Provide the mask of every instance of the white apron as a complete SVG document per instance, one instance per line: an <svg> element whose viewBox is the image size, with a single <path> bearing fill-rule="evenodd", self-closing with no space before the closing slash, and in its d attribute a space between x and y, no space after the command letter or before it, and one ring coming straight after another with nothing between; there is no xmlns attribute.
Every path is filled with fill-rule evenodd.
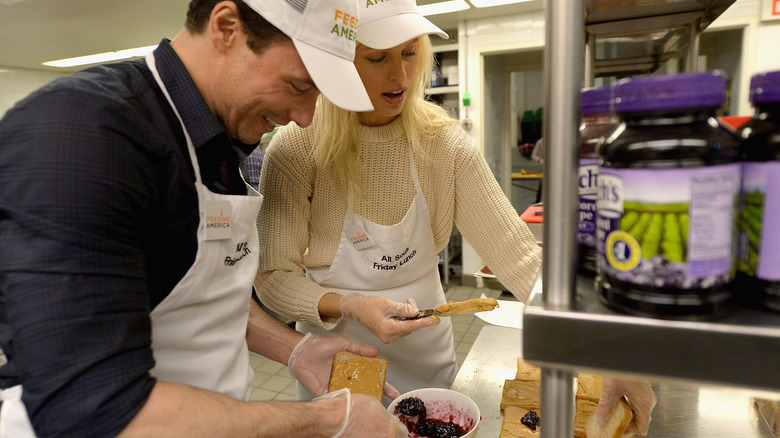
<svg viewBox="0 0 780 438"><path fill-rule="evenodd" d="M258 264L259 244L255 223L262 201L262 196L247 184L248 196L221 195L212 193L202 184L194 147L178 112L157 71L153 53L147 56L147 62L159 86L182 124L196 178L195 184L198 195L200 221L197 233L198 249L194 263L166 298L151 312L152 326L152 347L156 365L149 373L160 380L180 383L225 394L240 400L249 400L254 374L249 364L246 334L252 283ZM35 434L21 398L23 390L21 384L1 391L0 398L3 402L0 411L0 438L34 438Z"/></svg>
<svg viewBox="0 0 780 438"><path fill-rule="evenodd" d="M397 225L385 226L374 223L355 213L350 192L340 244L330 267L309 268L308 272L312 279L324 287L336 290L345 295L354 291L367 296L380 296L402 303L412 297L420 309L431 308L446 302L438 270L438 254L436 253L428 205L422 192L413 158L410 152L411 171L416 191L416 195L406 215ZM319 336L344 335L357 342L379 347L381 356L388 360L387 381L402 393L422 387L436 387L449 388L457 373L457 366L450 318L443 318L439 325L422 329L389 344L384 344L365 326L349 318L345 318L332 330L325 330L310 323L296 323L296 329L303 333L310 332ZM298 390L300 399L308 399L312 396L299 383Z"/></svg>
<svg viewBox="0 0 780 438"><path fill-rule="evenodd" d="M147 55L147 63L183 127L195 173L199 205L198 249L194 263L168 296L151 312L152 324L152 347L156 363L150 374L160 380L180 383L221 393L240 400L249 400L254 374L250 366L246 336L252 285L258 266L259 242L255 223L262 201L262 196L245 182L249 196L224 195L211 192L201 182L197 157L191 140L175 106L159 76L153 54Z"/></svg>

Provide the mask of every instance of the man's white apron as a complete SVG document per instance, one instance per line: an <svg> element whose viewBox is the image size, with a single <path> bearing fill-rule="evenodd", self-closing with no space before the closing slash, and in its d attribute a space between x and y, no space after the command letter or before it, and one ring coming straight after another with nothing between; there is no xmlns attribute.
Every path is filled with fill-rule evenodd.
<svg viewBox="0 0 780 438"><path fill-rule="evenodd" d="M252 283L257 270L259 247L255 222L263 197L247 184L248 196L221 195L210 192L202 183L196 154L190 137L172 100L157 71L153 52L147 56L147 62L157 82L182 125L195 175L195 185L198 196L200 221L197 233L198 249L194 263L166 298L151 312L152 326L152 347L156 365L149 373L160 380L180 383L221 393L240 400L249 400L254 374L249 364L246 334ZM35 438L22 398L23 387L19 385L2 391L0 397L3 401L0 413L0 438Z"/></svg>

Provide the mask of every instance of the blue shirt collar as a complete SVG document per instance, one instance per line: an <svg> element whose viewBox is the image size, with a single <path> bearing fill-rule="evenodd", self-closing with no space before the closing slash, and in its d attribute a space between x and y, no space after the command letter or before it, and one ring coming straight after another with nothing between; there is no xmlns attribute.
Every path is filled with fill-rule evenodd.
<svg viewBox="0 0 780 438"><path fill-rule="evenodd" d="M171 46L169 39L163 39L154 53L157 67L159 74L180 114L186 128L196 149L219 135L229 139L225 129L219 122L206 103L196 86L192 78L181 60Z"/></svg>

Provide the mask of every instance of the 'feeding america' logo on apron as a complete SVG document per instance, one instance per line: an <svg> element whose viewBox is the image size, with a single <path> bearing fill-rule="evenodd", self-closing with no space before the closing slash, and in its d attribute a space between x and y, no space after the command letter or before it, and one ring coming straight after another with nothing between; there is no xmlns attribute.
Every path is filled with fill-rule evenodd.
<svg viewBox="0 0 780 438"><path fill-rule="evenodd" d="M361 225L357 225L351 228L346 231L347 237L352 244L355 249L360 250L371 247L375 245L365 230Z"/></svg>
<svg viewBox="0 0 780 438"><path fill-rule="evenodd" d="M231 217L232 209L230 203L225 201L207 201L205 209L205 240L219 240L231 238Z"/></svg>

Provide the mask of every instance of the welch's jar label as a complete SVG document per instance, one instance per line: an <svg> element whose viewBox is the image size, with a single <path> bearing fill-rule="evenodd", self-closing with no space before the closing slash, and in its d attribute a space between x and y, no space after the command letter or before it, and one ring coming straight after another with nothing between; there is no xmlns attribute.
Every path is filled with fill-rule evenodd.
<svg viewBox="0 0 780 438"><path fill-rule="evenodd" d="M666 169L648 169L599 167L597 217L597 248L599 269L603 275L634 285L661 288L691 289L708 288L728 283L734 278L736 252L735 225L740 184L740 168L738 163L724 165Z"/></svg>
<svg viewBox="0 0 780 438"><path fill-rule="evenodd" d="M596 214L597 200L598 196L597 191L598 159L582 159L579 161L578 174L578 192L579 200L578 223L578 243L588 248L595 248Z"/></svg>

